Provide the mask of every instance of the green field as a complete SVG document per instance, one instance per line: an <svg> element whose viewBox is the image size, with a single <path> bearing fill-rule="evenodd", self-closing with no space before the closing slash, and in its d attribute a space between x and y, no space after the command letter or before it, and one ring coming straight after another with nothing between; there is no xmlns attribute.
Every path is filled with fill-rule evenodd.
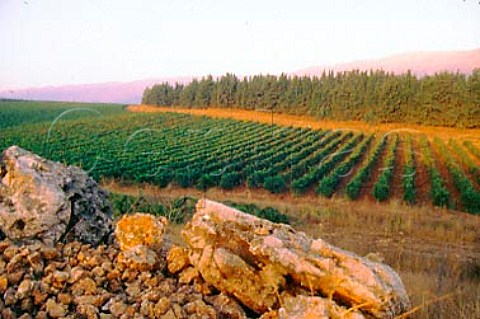
<svg viewBox="0 0 480 319"><path fill-rule="evenodd" d="M115 104L83 103L61 102L40 102L8 100L0 100L0 130L19 125L43 122L51 122L58 118L62 120L83 118L86 117L96 117L119 113L123 112L123 105Z"/></svg>
<svg viewBox="0 0 480 319"><path fill-rule="evenodd" d="M290 193L296 196L345 196L351 199L367 198L377 201L387 201L393 198L402 200L410 204L425 203L480 214L480 181L478 148L468 141L428 139L424 136L407 133L376 135L340 130L316 130L286 127L225 119L217 119L173 113L135 114L124 112L122 105L80 104L0 101L1 150L15 144L51 159L84 168L96 179L106 177L141 183L150 183L162 187L174 185L184 188L193 187L204 190L214 187L226 189L245 187L252 189L263 188L273 193Z"/></svg>

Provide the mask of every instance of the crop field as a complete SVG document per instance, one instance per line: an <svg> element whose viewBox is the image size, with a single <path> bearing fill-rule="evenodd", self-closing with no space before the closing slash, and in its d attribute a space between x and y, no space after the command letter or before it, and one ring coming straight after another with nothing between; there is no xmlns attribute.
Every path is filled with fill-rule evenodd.
<svg viewBox="0 0 480 319"><path fill-rule="evenodd" d="M51 122L57 119L76 119L86 117L97 117L101 115L113 114L123 112L123 105L88 103L56 102L41 102L6 100L0 100L0 130L19 125L47 121Z"/></svg>
<svg viewBox="0 0 480 319"><path fill-rule="evenodd" d="M228 119L217 119L176 113L136 114L124 112L121 105L105 105L40 103L37 109L34 102L0 102L1 149L15 144L51 159L84 168L96 179L104 177L140 183L150 183L161 187L174 186L204 190L214 187L225 189L244 188L253 189L262 188L274 193L301 196L346 197L352 200L367 199L380 202L399 199L409 204L423 204L444 207L476 214L480 213L480 151L477 144L467 139L453 139L433 138L407 131L396 131L377 133L330 129L322 130L274 125Z"/></svg>

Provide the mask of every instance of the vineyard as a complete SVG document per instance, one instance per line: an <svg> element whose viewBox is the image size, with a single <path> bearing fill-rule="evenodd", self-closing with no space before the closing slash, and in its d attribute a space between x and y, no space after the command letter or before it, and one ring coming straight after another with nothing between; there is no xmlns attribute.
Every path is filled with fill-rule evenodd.
<svg viewBox="0 0 480 319"><path fill-rule="evenodd" d="M443 207L480 214L480 151L476 140L442 140L404 131L385 134L369 134L345 130L316 130L225 119L214 119L177 113L135 114L124 112L119 105L100 106L82 105L47 107L32 111L33 102L1 102L0 107L1 149L15 144L49 158L68 164L81 166L97 179L105 177L138 183L151 183L160 187L175 186L186 188L193 187L204 191L214 187L225 189L246 187L252 190L261 189L274 193L296 196L344 196L353 200L362 198L380 202L397 199L409 204L423 204ZM28 103L22 107L12 107L11 103ZM57 116L63 112L71 113L68 118Z"/></svg>

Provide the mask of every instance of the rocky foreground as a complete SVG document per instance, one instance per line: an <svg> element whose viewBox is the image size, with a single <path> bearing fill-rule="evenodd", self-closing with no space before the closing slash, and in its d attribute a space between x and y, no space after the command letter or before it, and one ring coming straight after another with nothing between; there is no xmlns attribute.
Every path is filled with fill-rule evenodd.
<svg viewBox="0 0 480 319"><path fill-rule="evenodd" d="M48 161L17 147L12 147L5 151L0 159L0 234L7 238L0 242L0 317L5 319L16 318L157 318L172 319L195 318L341 318L352 319L375 318L394 318L408 310L410 306L402 281L390 267L364 258L330 245L322 240L311 238L287 225L273 223L208 200L199 200L195 214L182 233L186 243L185 247L173 246L164 235L168 225L166 218L143 214L126 215L114 222L106 193L81 170Z"/></svg>

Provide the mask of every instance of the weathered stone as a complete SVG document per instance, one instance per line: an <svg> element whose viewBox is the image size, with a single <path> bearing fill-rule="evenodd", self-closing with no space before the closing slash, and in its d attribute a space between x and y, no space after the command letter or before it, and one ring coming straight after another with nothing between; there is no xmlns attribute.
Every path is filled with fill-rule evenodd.
<svg viewBox="0 0 480 319"><path fill-rule="evenodd" d="M305 290L321 295L329 296L334 302L351 307L357 307L360 311L377 318L392 318L408 309L410 304L401 279L390 267L366 259L328 244L322 240L314 240L303 233L297 232L287 225L273 223L208 200L201 200L197 205L197 211L182 233L191 249L190 261L199 271L204 280L221 291L234 296L246 306L260 313L279 307L279 292Z"/></svg>
<svg viewBox="0 0 480 319"><path fill-rule="evenodd" d="M104 241L112 231L111 220L112 212L106 193L98 187L97 183L82 170L74 166L66 167L61 164L47 160L16 146L12 146L4 151L0 158L0 213L0 231L11 239L27 242L35 240L40 240L49 245L61 240L69 241L75 240L96 245Z"/></svg>
<svg viewBox="0 0 480 319"><path fill-rule="evenodd" d="M48 315L54 318L58 318L63 317L66 315L66 310L62 305L58 304L52 299L48 299L46 305L46 310L48 313Z"/></svg>
<svg viewBox="0 0 480 319"><path fill-rule="evenodd" d="M231 298L224 294L206 297L206 299L216 310L221 316L232 319L247 319L245 312L239 304Z"/></svg>
<svg viewBox="0 0 480 319"><path fill-rule="evenodd" d="M158 260L156 253L150 249L143 245L137 245L119 254L117 259L118 263L125 264L129 268L133 270L140 271L152 271L155 267L160 265L160 260Z"/></svg>
<svg viewBox="0 0 480 319"><path fill-rule="evenodd" d="M14 319L16 318L15 313L9 308L4 309L1 313L1 318L6 319Z"/></svg>
<svg viewBox="0 0 480 319"><path fill-rule="evenodd" d="M308 319L312 318L327 319L333 318L352 319L365 319L367 318L357 310L349 309L339 306L334 302L324 298L299 295L295 297L289 296L282 298L282 306L276 314L278 319Z"/></svg>
<svg viewBox="0 0 480 319"><path fill-rule="evenodd" d="M119 302L115 302L110 305L109 310L111 313L113 315L118 318L119 317L127 310L127 306L124 302L118 301Z"/></svg>
<svg viewBox="0 0 480 319"><path fill-rule="evenodd" d="M6 293L5 292L8 287L8 279L6 275L2 275L1 277L0 275L0 294Z"/></svg>
<svg viewBox="0 0 480 319"><path fill-rule="evenodd" d="M33 288L33 283L31 280L27 279L25 280L23 280L18 287L17 292L17 299L22 300L27 297L30 293L32 288Z"/></svg>
<svg viewBox="0 0 480 319"><path fill-rule="evenodd" d="M167 267L170 273L175 274L181 271L186 268L189 264L189 259L187 250L183 247L173 246L169 251L167 257Z"/></svg>
<svg viewBox="0 0 480 319"><path fill-rule="evenodd" d="M130 215L124 215L116 224L115 232L116 240L122 251L126 251L138 245L143 245L155 251L161 250L166 224L167 226L167 219L163 217L156 217L149 214L139 213Z"/></svg>
<svg viewBox="0 0 480 319"><path fill-rule="evenodd" d="M183 308L188 315L192 315L194 314L198 315L202 318L206 318L215 319L217 318L217 313L215 309L211 306L207 305L203 300L199 299L197 299L185 305Z"/></svg>
<svg viewBox="0 0 480 319"><path fill-rule="evenodd" d="M157 318L163 315L169 310L171 305L170 300L166 297L162 297L156 304L154 309L155 315Z"/></svg>

